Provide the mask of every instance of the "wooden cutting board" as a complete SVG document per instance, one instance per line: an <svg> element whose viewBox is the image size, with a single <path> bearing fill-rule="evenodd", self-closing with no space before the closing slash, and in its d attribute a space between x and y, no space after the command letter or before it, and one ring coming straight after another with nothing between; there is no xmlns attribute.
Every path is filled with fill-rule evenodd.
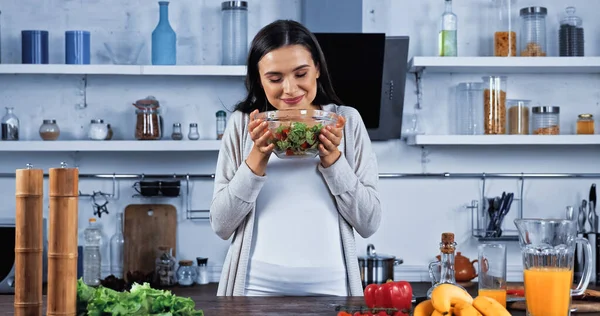
<svg viewBox="0 0 600 316"><path fill-rule="evenodd" d="M138 271L142 271L146 273L153 271L158 247L163 245L173 248L173 256L176 256L177 214L177 210L173 205L165 204L129 204L124 211L124 273Z"/></svg>

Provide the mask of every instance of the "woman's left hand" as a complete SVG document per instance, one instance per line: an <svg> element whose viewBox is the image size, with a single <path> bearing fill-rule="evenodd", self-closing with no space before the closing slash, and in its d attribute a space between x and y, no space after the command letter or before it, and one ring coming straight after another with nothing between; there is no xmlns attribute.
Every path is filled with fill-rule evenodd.
<svg viewBox="0 0 600 316"><path fill-rule="evenodd" d="M321 142L318 148L320 153L321 165L325 168L327 168L336 162L342 154L337 147L340 145L343 133L343 128L345 124L346 120L343 116L339 116L337 124L334 126L329 125L322 129L319 138Z"/></svg>

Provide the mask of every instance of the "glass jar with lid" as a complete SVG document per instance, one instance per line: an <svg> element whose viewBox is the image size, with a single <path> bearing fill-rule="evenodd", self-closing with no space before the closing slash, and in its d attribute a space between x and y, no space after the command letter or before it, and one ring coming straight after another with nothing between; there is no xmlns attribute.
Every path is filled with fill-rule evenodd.
<svg viewBox="0 0 600 316"><path fill-rule="evenodd" d="M531 101L529 100L507 100L508 114L508 134L517 135L525 135L529 134L530 109L529 109Z"/></svg>
<svg viewBox="0 0 600 316"><path fill-rule="evenodd" d="M56 120L52 119L44 119L42 124L39 129L39 134L43 141L49 141L58 139L60 132L59 126L57 125Z"/></svg>
<svg viewBox="0 0 600 316"><path fill-rule="evenodd" d="M578 119L576 125L576 130L577 134L595 134L595 124L594 119L592 114L580 114L579 116L578 114Z"/></svg>
<svg viewBox="0 0 600 316"><path fill-rule="evenodd" d="M90 124L88 132L88 138L92 140L104 140L107 138L109 131L107 124L104 123L104 120L100 119L92 119L90 123Z"/></svg>
<svg viewBox="0 0 600 316"><path fill-rule="evenodd" d="M506 106L507 84L507 76L483 76L483 91L484 113L484 133L489 135L502 134L506 134Z"/></svg>
<svg viewBox="0 0 600 316"><path fill-rule="evenodd" d="M513 5L515 4L515 0L491 0L492 2L494 18L490 20L494 26L492 28L494 33L493 36L494 56L503 57L516 56L517 49L516 28L516 24L513 20Z"/></svg>
<svg viewBox="0 0 600 316"><path fill-rule="evenodd" d="M136 117L135 138L138 140L157 140L162 138L162 119L159 110L159 102L154 97L150 96L145 99L138 100L133 104L136 108Z"/></svg>
<svg viewBox="0 0 600 316"><path fill-rule="evenodd" d="M576 8L571 6L566 8L566 16L560 21L559 36L559 56L584 56L584 31L581 18L575 15Z"/></svg>
<svg viewBox="0 0 600 316"><path fill-rule="evenodd" d="M520 10L521 23L520 40L520 56L532 57L547 56L546 29L546 23L547 9L544 7L536 7L527 7Z"/></svg>
<svg viewBox="0 0 600 316"><path fill-rule="evenodd" d="M198 140L199 138L199 134L198 127L197 123L190 123L189 128L188 139L193 140Z"/></svg>
<svg viewBox="0 0 600 316"><path fill-rule="evenodd" d="M172 254L172 248L165 246L158 246L158 253L157 257L155 261L155 282L163 287L167 287L175 285L177 281L176 273L175 269L176 261Z"/></svg>
<svg viewBox="0 0 600 316"><path fill-rule="evenodd" d="M539 135L556 135L560 134L560 116L560 108L557 106L537 106L532 108L532 134Z"/></svg>
<svg viewBox="0 0 600 316"><path fill-rule="evenodd" d="M216 112L216 129L217 139L220 140L222 139L226 125L226 112L222 110L220 110Z"/></svg>
<svg viewBox="0 0 600 316"><path fill-rule="evenodd" d="M192 260L180 260L179 263L179 267L177 271L177 279L180 286L192 286L197 278L197 273L196 269L194 269Z"/></svg>

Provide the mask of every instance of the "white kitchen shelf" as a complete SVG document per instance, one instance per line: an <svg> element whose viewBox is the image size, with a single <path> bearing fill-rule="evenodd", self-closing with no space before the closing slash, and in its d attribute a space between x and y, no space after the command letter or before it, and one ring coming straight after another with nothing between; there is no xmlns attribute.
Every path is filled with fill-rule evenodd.
<svg viewBox="0 0 600 316"><path fill-rule="evenodd" d="M414 73L424 70L428 73L474 73L497 74L538 73L600 73L600 57L413 57L409 62L409 71Z"/></svg>
<svg viewBox="0 0 600 316"><path fill-rule="evenodd" d="M445 146L449 145L456 146L483 145L505 146L518 145L600 145L600 135L415 135L407 138L407 144L419 146Z"/></svg>
<svg viewBox="0 0 600 316"><path fill-rule="evenodd" d="M191 76L229 76L242 77L246 75L246 66L200 65L184 65L164 66L142 65L77 65L55 64L0 64L0 74L50 74L58 75L62 74L71 75L136 75Z"/></svg>
<svg viewBox="0 0 600 316"><path fill-rule="evenodd" d="M0 141L0 152L103 152L165 152L186 152L209 151L218 151L220 148L221 141L217 140L199 140L195 141L185 140L178 141L166 140L146 141L128 140L90 141L80 141L76 140L72 141L43 141Z"/></svg>

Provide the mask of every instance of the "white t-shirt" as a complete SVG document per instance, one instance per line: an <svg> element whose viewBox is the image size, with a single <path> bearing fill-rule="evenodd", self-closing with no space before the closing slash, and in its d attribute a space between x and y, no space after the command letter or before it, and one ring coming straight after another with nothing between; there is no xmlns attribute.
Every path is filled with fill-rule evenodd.
<svg viewBox="0 0 600 316"><path fill-rule="evenodd" d="M340 235L338 213L334 199L316 166L320 163L320 158L290 159L281 159L273 154L269 160L266 172L268 178L257 198L255 220L246 285L246 296L262 296L275 295L280 296L333 295L348 296L346 271Z"/></svg>

